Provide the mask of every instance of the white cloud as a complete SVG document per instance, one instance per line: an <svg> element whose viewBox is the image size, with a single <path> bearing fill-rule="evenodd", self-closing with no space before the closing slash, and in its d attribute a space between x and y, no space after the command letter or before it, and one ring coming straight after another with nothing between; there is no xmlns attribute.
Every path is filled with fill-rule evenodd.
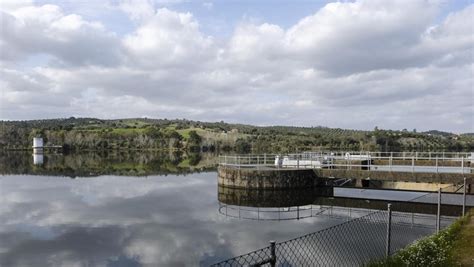
<svg viewBox="0 0 474 267"><path fill-rule="evenodd" d="M212 38L203 35L199 30L199 24L190 13L177 13L165 8L157 10L155 15L151 18L143 23L134 33L125 37L124 42L124 46L128 49L132 61L146 67L155 68L160 66L179 67L185 67L184 64L189 65L196 60L208 60L211 51L209 50L213 43Z"/></svg>
<svg viewBox="0 0 474 267"><path fill-rule="evenodd" d="M34 3L33 2L32 0L2 0L0 4L0 10L7 12L12 12L18 9L23 7L30 6Z"/></svg>
<svg viewBox="0 0 474 267"><path fill-rule="evenodd" d="M81 16L74 14L64 15L60 7L53 5L44 5L39 7L31 6L20 8L11 13L5 13L0 11L0 19L2 23L2 33L0 38L1 59L10 61L13 60L23 59L35 54L48 54L52 56L57 60L56 64L75 65L84 65L95 64L104 65L117 64L119 61L119 50L117 38L113 33L107 31L101 23L97 22L91 22L84 20Z"/></svg>
<svg viewBox="0 0 474 267"><path fill-rule="evenodd" d="M60 7L52 5L21 7L1 13L3 29L0 45L3 70L8 74L1 77L2 104L0 117L14 119L81 115L105 117L139 116L160 117L183 117L202 120L222 120L263 124L318 125L371 129L375 127L428 129L433 128L456 131L472 131L473 67L473 30L474 4L438 20L441 4L430 1L397 1L385 2L365 0L355 2L331 3L287 28L269 23L258 24L245 20L238 24L229 38L210 36L202 32L197 19L190 13L155 7L163 4L152 1L122 1L118 6L134 20L134 29L123 36L117 36L100 22L88 20L77 14L66 14ZM54 93L57 104L52 106L48 93ZM37 55L46 55L46 61L35 63ZM125 111L119 106L134 106Z"/></svg>
<svg viewBox="0 0 474 267"><path fill-rule="evenodd" d="M131 19L136 21L145 20L153 16L155 12L154 11L154 6L151 0L122 0L119 5L119 8L127 14Z"/></svg>

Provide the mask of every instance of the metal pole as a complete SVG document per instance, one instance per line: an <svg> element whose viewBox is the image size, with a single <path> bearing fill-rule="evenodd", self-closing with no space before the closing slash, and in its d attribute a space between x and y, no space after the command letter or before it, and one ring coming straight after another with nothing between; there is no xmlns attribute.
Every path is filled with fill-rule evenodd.
<svg viewBox="0 0 474 267"><path fill-rule="evenodd" d="M464 184L463 182L463 202L462 215L465 216L465 211L466 201L467 185L466 179L464 176L463 180Z"/></svg>
<svg viewBox="0 0 474 267"><path fill-rule="evenodd" d="M391 225L392 215L391 204L388 204L387 207L387 216L388 216L387 220L387 224L386 241L386 256L387 258L390 254L390 250L391 250L390 246L391 240Z"/></svg>
<svg viewBox="0 0 474 267"><path fill-rule="evenodd" d="M438 200L437 215L436 228L437 234L440 230L440 226L441 212L441 188L439 188L438 191Z"/></svg>
<svg viewBox="0 0 474 267"><path fill-rule="evenodd" d="M390 173L392 170L392 166L393 162L392 164L393 160L393 152L391 152L390 157L389 163L390 169Z"/></svg>
<svg viewBox="0 0 474 267"><path fill-rule="evenodd" d="M276 251L275 246L276 248L276 242L272 240L271 242L270 240L270 249L271 257L270 266L275 267L276 265Z"/></svg>

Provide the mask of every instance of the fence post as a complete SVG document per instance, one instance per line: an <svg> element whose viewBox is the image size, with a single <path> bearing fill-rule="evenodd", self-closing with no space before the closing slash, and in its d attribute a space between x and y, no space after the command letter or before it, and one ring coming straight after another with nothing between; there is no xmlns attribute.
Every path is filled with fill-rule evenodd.
<svg viewBox="0 0 474 267"><path fill-rule="evenodd" d="M465 216L465 212L466 200L467 184L465 176L463 179L464 180L463 187L463 202L462 215Z"/></svg>
<svg viewBox="0 0 474 267"><path fill-rule="evenodd" d="M393 152L390 152L389 167L390 165L390 173L392 171L393 157Z"/></svg>
<svg viewBox="0 0 474 267"><path fill-rule="evenodd" d="M391 246L390 248L391 242L391 225L392 215L391 204L388 204L387 207L387 223L386 242L386 256L387 258L390 254Z"/></svg>
<svg viewBox="0 0 474 267"><path fill-rule="evenodd" d="M436 230L438 234L440 230L441 214L441 188L439 188L438 191L438 202L437 213Z"/></svg>
<svg viewBox="0 0 474 267"><path fill-rule="evenodd" d="M276 265L276 249L275 251L276 242L272 240L271 242L270 240L270 247L271 257L270 266L275 267Z"/></svg>

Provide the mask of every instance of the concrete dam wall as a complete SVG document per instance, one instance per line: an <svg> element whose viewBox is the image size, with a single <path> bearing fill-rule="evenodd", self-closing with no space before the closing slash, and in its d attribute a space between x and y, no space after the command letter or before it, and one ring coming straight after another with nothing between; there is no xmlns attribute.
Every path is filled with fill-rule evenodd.
<svg viewBox="0 0 474 267"><path fill-rule="evenodd" d="M284 189L307 188L317 187L322 182L312 169L254 169L236 168L223 166L219 166L218 171L218 184L222 186L234 188L270 189Z"/></svg>

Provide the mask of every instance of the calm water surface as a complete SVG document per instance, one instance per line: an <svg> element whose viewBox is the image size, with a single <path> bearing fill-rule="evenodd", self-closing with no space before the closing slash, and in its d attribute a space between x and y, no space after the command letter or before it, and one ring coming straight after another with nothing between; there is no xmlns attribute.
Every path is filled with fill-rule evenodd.
<svg viewBox="0 0 474 267"><path fill-rule="evenodd" d="M264 221L242 220L226 217L218 212L219 205L217 197L216 172L208 172L199 174L138 177L122 176L106 176L72 179L65 177L18 175L8 175L0 177L0 266L138 266L144 265L155 266L185 266L205 265L267 245L270 239L283 240L328 227L341 221L325 217L313 217L302 220L282 221Z"/></svg>
<svg viewBox="0 0 474 267"><path fill-rule="evenodd" d="M0 266L204 266L266 246L270 240L282 241L326 228L348 220L344 217L312 216L298 220L255 220L255 218L275 217L275 213L255 214L255 207L247 217L252 219L233 218L243 215L244 210L236 209L224 211L218 197L217 175L214 156L198 155L168 155L137 153L117 153L69 155L45 155L36 166L30 153L12 153L0 154ZM242 196L242 192L220 191L220 197L235 202L235 195L241 196L236 200L251 206L270 206L274 200L281 208L287 199L292 203L310 200L306 205L313 201L312 195L293 194L282 198L269 195ZM370 197L370 193L364 190L334 189L335 196L350 198ZM398 200L402 195L388 194L385 190L384 195ZM403 199L411 199L417 193L408 193ZM431 230L422 230L419 234L428 234ZM301 211L298 216L303 216L306 211Z"/></svg>

